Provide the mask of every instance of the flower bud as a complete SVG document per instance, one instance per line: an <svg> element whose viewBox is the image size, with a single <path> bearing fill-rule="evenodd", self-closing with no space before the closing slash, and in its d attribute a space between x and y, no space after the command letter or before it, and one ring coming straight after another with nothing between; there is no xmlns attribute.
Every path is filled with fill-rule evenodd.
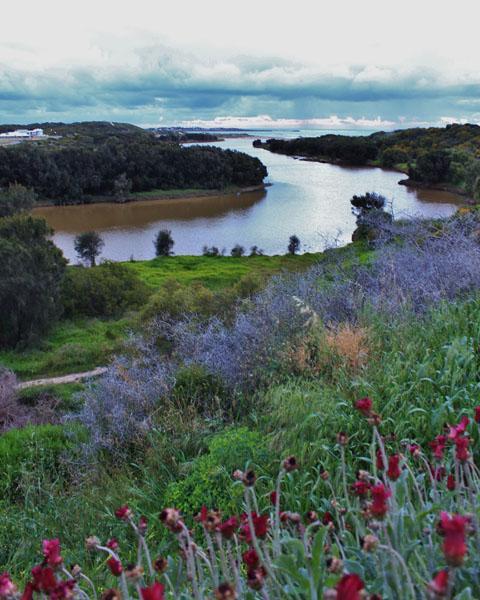
<svg viewBox="0 0 480 600"><path fill-rule="evenodd" d="M363 538L362 543L362 547L365 552L372 552L375 550L379 543L379 538L372 534L368 534Z"/></svg>
<svg viewBox="0 0 480 600"><path fill-rule="evenodd" d="M296 458L293 456L288 456L283 462L283 467L285 471L290 472L291 472L298 468L298 464Z"/></svg>

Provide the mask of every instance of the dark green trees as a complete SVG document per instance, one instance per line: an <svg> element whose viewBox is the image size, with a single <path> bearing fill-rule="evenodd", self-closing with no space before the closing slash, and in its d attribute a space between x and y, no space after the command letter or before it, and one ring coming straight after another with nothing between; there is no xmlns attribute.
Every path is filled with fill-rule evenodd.
<svg viewBox="0 0 480 600"><path fill-rule="evenodd" d="M61 312L60 288L66 262L61 252L47 237L52 233L45 221L26 216L17 216L0 220L0 347L10 347L29 342L48 329Z"/></svg>
<svg viewBox="0 0 480 600"><path fill-rule="evenodd" d="M94 267L96 263L96 258L99 256L104 245L104 241L98 233L93 231L89 231L79 235L75 238L74 245L75 250L80 259L89 262L91 267Z"/></svg>
<svg viewBox="0 0 480 600"><path fill-rule="evenodd" d="M171 230L160 230L157 235L154 241L156 256L169 256L173 253L172 249L174 245L174 241L171 235Z"/></svg>
<svg viewBox="0 0 480 600"><path fill-rule="evenodd" d="M0 190L0 218L12 216L18 213L27 211L31 209L35 202L36 196L33 190L25 188L25 187L19 184L14 183L5 188Z"/></svg>

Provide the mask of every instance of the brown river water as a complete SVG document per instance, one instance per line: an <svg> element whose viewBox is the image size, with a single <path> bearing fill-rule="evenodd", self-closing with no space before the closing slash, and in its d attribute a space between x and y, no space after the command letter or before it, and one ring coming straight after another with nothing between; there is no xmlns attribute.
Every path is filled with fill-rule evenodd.
<svg viewBox="0 0 480 600"><path fill-rule="evenodd" d="M327 164L303 161L253 148L251 138L237 138L214 144L220 147L240 150L260 158L267 167L269 174L268 181L271 185L264 190L246 193L179 199L146 200L123 204L98 204L40 208L33 211L39 216L43 216L55 230L54 240L71 262L77 262L73 246L75 236L84 231L95 230L101 234L105 242L102 258L115 260L148 259L154 256L153 240L158 229L170 229L175 242L174 250L176 254L201 254L203 245L214 245L228 252L237 243L249 248L255 244L269 254L285 254L289 236L296 233L302 243L302 251L321 251L326 242L336 238L342 243L348 242L355 227L355 217L351 214L350 199L354 194L375 191L387 197L396 218L411 216L434 217L448 216L455 211L461 199L451 193L429 190L414 190L398 185L398 181L406 177L400 173L374 168L348 168Z"/></svg>

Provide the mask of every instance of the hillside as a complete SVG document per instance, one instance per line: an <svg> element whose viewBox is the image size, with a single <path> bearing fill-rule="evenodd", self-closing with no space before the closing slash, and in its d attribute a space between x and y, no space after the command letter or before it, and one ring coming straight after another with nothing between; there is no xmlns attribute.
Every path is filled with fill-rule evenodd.
<svg viewBox="0 0 480 600"><path fill-rule="evenodd" d="M260 270L288 266L286 258L253 257L248 259L179 257L125 265L155 291L148 301L154 321L146 321L101 379L73 394L64 388L16 395L4 374L0 390L16 418L33 424L10 429L0 437L1 491L0 562L11 575L3 575L2 584L43 586L46 591L65 587L66 572L59 565L79 564L99 592L123 587L123 597L135 597L135 581L161 598L231 598L254 599L295 597L304 600L327 597L358 600L358 591L368 590L367 598L432 599L432 590L440 590L445 598L477 598L479 593L477 538L479 481L478 474L478 325L480 317L480 252L477 240L478 215L473 211L442 222L397 224L392 238L367 249L362 243L326 253L310 267L256 285L251 279L237 288L239 304L224 312L231 284L258 263ZM111 278L116 272L109 266L69 271L78 285L87 277ZM92 592L83 578L69 584ZM178 271L186 286L168 278ZM190 270L205 284L201 289Z"/></svg>
<svg viewBox="0 0 480 600"><path fill-rule="evenodd" d="M274 152L315 160L336 162L340 164L380 166L386 168L394 168L408 173L409 178L405 183L409 185L434 186L459 192L480 200L480 126L468 124L462 125L454 124L441 128L419 128L407 129L390 132L379 132L366 136L329 135L310 138L306 137L289 140L270 139L263 143L257 140L254 144Z"/></svg>

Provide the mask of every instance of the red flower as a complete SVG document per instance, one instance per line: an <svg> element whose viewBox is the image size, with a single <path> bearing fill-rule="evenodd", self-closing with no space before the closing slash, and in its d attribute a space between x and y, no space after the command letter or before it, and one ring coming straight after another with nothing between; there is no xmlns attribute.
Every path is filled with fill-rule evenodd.
<svg viewBox="0 0 480 600"><path fill-rule="evenodd" d="M456 515L450 515L443 511L440 516L439 533L444 536L443 547L442 547L446 561L449 565L458 567L462 565L465 556L467 552L467 548L465 534L466 524L470 521L467 517Z"/></svg>
<svg viewBox="0 0 480 600"><path fill-rule="evenodd" d="M331 522L333 525L334 521L332 514L328 511L326 511L323 516L322 519L322 524L325 525L329 525Z"/></svg>
<svg viewBox="0 0 480 600"><path fill-rule="evenodd" d="M21 600L32 600L33 598L34 586L32 582L28 582L21 597Z"/></svg>
<svg viewBox="0 0 480 600"><path fill-rule="evenodd" d="M228 519L219 525L218 529L223 536L228 539L232 538L232 537L239 526L239 523L237 517L233 516Z"/></svg>
<svg viewBox="0 0 480 600"><path fill-rule="evenodd" d="M17 589L15 585L12 581L10 577L9 573L5 572L0 575L0 597L1 599L13 597L15 594L16 596Z"/></svg>
<svg viewBox="0 0 480 600"><path fill-rule="evenodd" d="M386 514L388 510L388 499L391 495L391 492L382 484L376 484L371 490L372 502L370 506L370 511L373 516L377 518L383 518Z"/></svg>
<svg viewBox="0 0 480 600"><path fill-rule="evenodd" d="M474 409L474 419L476 423L480 424L480 406L476 406Z"/></svg>
<svg viewBox="0 0 480 600"><path fill-rule="evenodd" d="M447 478L447 489L450 491L454 491L456 487L456 485L455 478L453 474L449 474Z"/></svg>
<svg viewBox="0 0 480 600"><path fill-rule="evenodd" d="M269 523L269 519L268 515L259 515L254 511L251 516L254 528L254 533L257 538L264 538L268 531ZM247 514L242 515L243 524L241 528L241 533L243 537L247 543L251 543L252 539L252 535L248 521Z"/></svg>
<svg viewBox="0 0 480 600"><path fill-rule="evenodd" d="M419 445L415 444L410 444L408 447L408 449L410 453L413 457L417 457L421 452L421 448Z"/></svg>
<svg viewBox="0 0 480 600"><path fill-rule="evenodd" d="M50 600L70 600L75 596L75 592L74 592L76 584L75 580L68 580L64 581L60 581L56 586L50 593L49 596Z"/></svg>
<svg viewBox="0 0 480 600"><path fill-rule="evenodd" d="M447 440L447 437L444 435L438 435L433 441L429 443L430 448L433 450L433 454L436 459L442 459Z"/></svg>
<svg viewBox="0 0 480 600"><path fill-rule="evenodd" d="M455 439L459 436L463 435L465 432L468 425L470 421L468 417L467 416L463 416L460 422L455 426L451 426L449 427L449 431L448 438L453 439Z"/></svg>
<svg viewBox="0 0 480 600"><path fill-rule="evenodd" d="M365 397L355 401L354 405L356 409L360 411L364 416L370 416L373 404L371 399L367 397Z"/></svg>
<svg viewBox="0 0 480 600"><path fill-rule="evenodd" d="M119 546L118 540L116 538L112 538L107 541L106 546L110 549L114 551L118 550Z"/></svg>
<svg viewBox="0 0 480 600"><path fill-rule="evenodd" d="M63 560L60 554L61 548L59 538L48 540L43 540L42 545L43 554L48 565L55 568L63 562Z"/></svg>
<svg viewBox="0 0 480 600"><path fill-rule="evenodd" d="M446 470L444 466L440 466L433 468L431 467L432 474L436 481L442 481L444 478L446 474Z"/></svg>
<svg viewBox="0 0 480 600"><path fill-rule="evenodd" d="M250 571L250 569L255 569L259 564L259 558L257 553L254 548L250 548L250 549L242 554L242 558L244 563Z"/></svg>
<svg viewBox="0 0 480 600"><path fill-rule="evenodd" d="M133 515L132 511L131 510L128 506L129 505L124 505L120 507L115 511L115 515L118 519L128 521Z"/></svg>
<svg viewBox="0 0 480 600"><path fill-rule="evenodd" d="M468 448L469 442L469 437L458 437L453 441L455 441L456 451L456 457L458 461L464 462L468 460L469 456Z"/></svg>
<svg viewBox="0 0 480 600"><path fill-rule="evenodd" d="M366 481L360 480L358 480L351 486L352 492L355 496L361 497L365 497L370 489L371 487L370 483Z"/></svg>
<svg viewBox="0 0 480 600"><path fill-rule="evenodd" d="M272 505L276 506L277 497L277 493L276 491L272 491L269 495L269 499Z"/></svg>
<svg viewBox="0 0 480 600"><path fill-rule="evenodd" d="M346 574L341 578L336 587L337 595L335 600L361 600L362 596L360 592L364 589L364 584L361 578L356 574Z"/></svg>
<svg viewBox="0 0 480 600"><path fill-rule="evenodd" d="M401 473L399 466L400 458L399 454L396 454L389 457L388 462L388 466L387 475L390 480L395 481L400 477Z"/></svg>
<svg viewBox="0 0 480 600"><path fill-rule="evenodd" d="M149 587L141 588L141 592L142 600L164 600L164 587L160 582L156 582Z"/></svg>
<svg viewBox="0 0 480 600"><path fill-rule="evenodd" d="M437 597L445 597L448 591L449 575L448 571L445 569L438 572L434 577L428 584L428 589Z"/></svg>
<svg viewBox="0 0 480 600"><path fill-rule="evenodd" d="M41 565L38 565L33 568L31 572L33 580L32 584L35 591L50 593L55 587L57 582L55 576L53 569L50 567L45 567Z"/></svg>
<svg viewBox="0 0 480 600"><path fill-rule="evenodd" d="M377 449L376 454L376 466L377 470L384 470L385 466L383 458L383 455L380 449Z"/></svg>
<svg viewBox="0 0 480 600"><path fill-rule="evenodd" d="M117 577L120 576L123 571L123 568L121 562L113 557L112 557L108 559L107 564L112 574Z"/></svg>

